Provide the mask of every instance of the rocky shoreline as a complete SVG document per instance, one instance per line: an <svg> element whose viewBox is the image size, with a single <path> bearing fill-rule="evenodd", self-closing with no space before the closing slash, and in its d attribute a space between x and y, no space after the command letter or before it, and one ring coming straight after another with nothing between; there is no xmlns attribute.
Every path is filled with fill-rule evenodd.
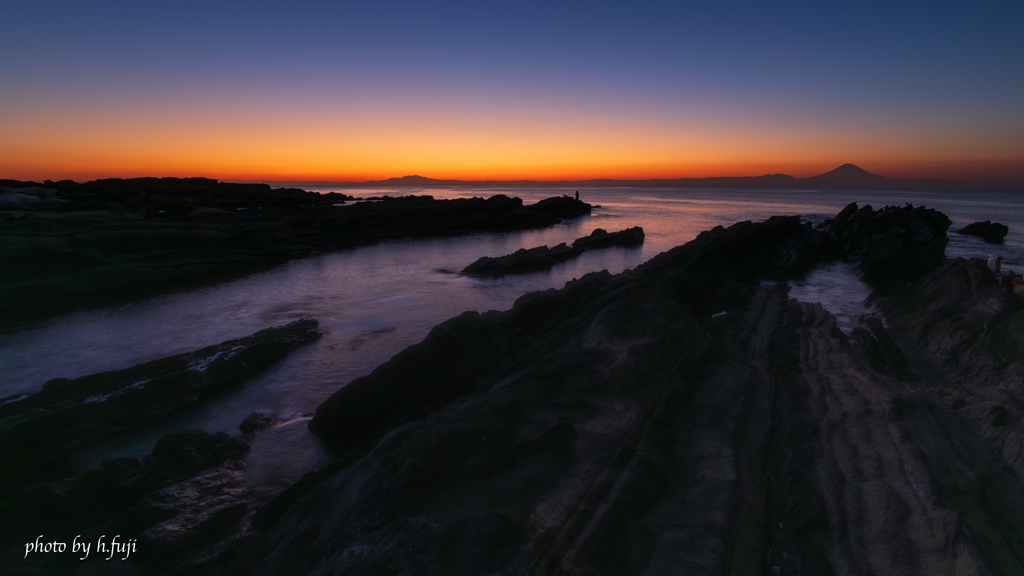
<svg viewBox="0 0 1024 576"><path fill-rule="evenodd" d="M562 196L525 206L520 199L499 195L488 198L436 200L429 196L387 197L375 202L352 202L353 198L337 193L321 194L295 189L272 189L266 184L231 184L203 178L142 178L101 180L80 184L68 181L39 183L0 180L0 268L6 272L0 280L0 315L7 321L46 316L96 302L107 303L163 291L187 282L216 281L310 254L397 239L449 236L481 232L505 232L544 228L590 212L591 205Z"/></svg>
<svg viewBox="0 0 1024 576"><path fill-rule="evenodd" d="M1024 301L980 260L946 259L948 217L936 211L906 206L874 210L852 204L816 229L794 216L717 227L622 274L593 273L555 289L523 295L508 312L468 312L435 326L425 339L342 388L320 405L308 426L339 456L336 462L305 477L256 511L246 505L240 479L245 439L188 432L163 439L149 462L108 461L95 473L61 481L59 472L39 472L37 510L60 510L59 495L89 483L120 494L154 465L165 481L147 486L146 506L130 506L117 524L146 543L132 565L144 573L237 574L625 574L716 573L799 575L822 574L1007 574L1024 572ZM874 289L869 301L882 315L860 317L850 335L837 330L835 318L820 306L790 300L786 282L834 260L850 262ZM58 394L74 382L52 382L42 394ZM255 414L245 421L247 431L268 423ZM14 516L24 496L3 503Z"/></svg>
<svg viewBox="0 0 1024 576"><path fill-rule="evenodd" d="M337 465L306 477L230 558L214 565L223 574L271 574L280 572L506 574L694 573L791 574L1003 574L1024 571L1024 497L1020 437L1024 314L1018 294L998 283L982 262L944 259L948 218L935 211L907 207L873 210L852 205L818 230L792 217L717 228L622 275L589 274L562 289L524 295L509 312L467 313L437 326L425 339L337 392L320 406L309 427L346 457ZM815 266L835 259L856 262L887 322L864 318L852 336L837 331L834 318L819 306L786 299L786 285L763 283L799 277Z"/></svg>
<svg viewBox="0 0 1024 576"><path fill-rule="evenodd" d="M191 542L202 528L223 528L247 510L244 494L237 485L244 479L240 457L248 450L253 431L270 423L264 415L254 414L240 426L244 435L210 434L196 429L163 436L144 461L128 457L104 461L99 467L79 473L70 464L75 453L105 440L132 432L193 408L232 387L239 386L301 346L321 337L316 320L307 319L260 331L252 335L187 353L139 364L130 368L71 379L53 379L39 391L0 399L0 452L4 453L0 475L0 516L7 519L0 528L0 571L14 563L24 534L101 533L105 527L152 545L149 557L160 556L155 550L175 549L180 556L183 535L160 529L164 522L179 526L190 512L195 530L184 539ZM69 558L39 558L37 569L64 571ZM196 502L197 482L208 502Z"/></svg>

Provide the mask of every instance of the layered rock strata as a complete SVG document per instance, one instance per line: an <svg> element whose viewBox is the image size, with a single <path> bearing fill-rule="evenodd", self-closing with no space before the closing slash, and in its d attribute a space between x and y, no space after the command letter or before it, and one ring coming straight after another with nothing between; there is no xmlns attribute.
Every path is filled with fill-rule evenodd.
<svg viewBox="0 0 1024 576"><path fill-rule="evenodd" d="M270 507L253 535L218 570L227 574L322 573L345 574L1010 574L1024 572L1024 481L1021 462L1024 322L1021 301L978 261L942 260L948 219L936 212L910 207L861 211L854 205L819 231L792 217L714 229L619 276L593 273L562 288L524 295L509 312L466 313L435 327L425 339L343 388L321 405L309 426L344 456L338 464L310 475ZM849 258L877 288L873 297L887 321L865 318L852 335L843 334L823 307L788 299L786 285L763 282L798 277L817 264L835 258Z"/></svg>

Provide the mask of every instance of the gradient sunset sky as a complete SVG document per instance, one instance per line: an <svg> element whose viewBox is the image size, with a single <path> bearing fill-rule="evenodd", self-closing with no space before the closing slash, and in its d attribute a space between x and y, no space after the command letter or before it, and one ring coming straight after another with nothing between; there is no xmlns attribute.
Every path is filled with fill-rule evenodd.
<svg viewBox="0 0 1024 576"><path fill-rule="evenodd" d="M56 1L0 2L4 36L0 57L0 178L82 180L150 175L283 180L365 180L416 174L437 178L512 179L652 178L783 173L807 177L849 162L890 177L1024 178L1024 1L935 2L502 2L247 2Z"/></svg>

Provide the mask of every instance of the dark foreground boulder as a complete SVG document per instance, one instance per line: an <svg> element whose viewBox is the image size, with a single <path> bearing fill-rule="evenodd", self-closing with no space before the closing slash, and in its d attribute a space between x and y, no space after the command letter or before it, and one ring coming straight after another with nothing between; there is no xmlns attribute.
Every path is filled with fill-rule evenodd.
<svg viewBox="0 0 1024 576"><path fill-rule="evenodd" d="M917 266L913 286L889 283L875 295L900 326L876 322L844 335L823 307L787 299L787 286L763 282L799 276L818 263L847 256L882 278L901 278L906 253L943 246L942 218L929 211L899 209L845 217L822 233L788 217L715 229L624 274L593 273L556 290L523 295L509 312L467 313L435 327L425 339L337 392L319 407L309 427L343 455L341 463L306 476L238 550L217 562L219 574L322 573L345 574L635 574L1024 573L1024 495L1019 424L1024 417L1021 340L1024 319L1011 294L972 265ZM932 334L921 322L921 312L952 320L967 312L982 314ZM967 297L970 286L1001 303L991 310ZM932 284L957 286L968 284L928 302ZM879 369L886 357L907 359L899 370ZM949 365L951 350L979 360Z"/></svg>
<svg viewBox="0 0 1024 576"><path fill-rule="evenodd" d="M999 223L993 223L990 221L983 221L970 224L956 232L960 234L979 237L986 242L996 244L1002 244L1005 237L1009 230L1007 226Z"/></svg>

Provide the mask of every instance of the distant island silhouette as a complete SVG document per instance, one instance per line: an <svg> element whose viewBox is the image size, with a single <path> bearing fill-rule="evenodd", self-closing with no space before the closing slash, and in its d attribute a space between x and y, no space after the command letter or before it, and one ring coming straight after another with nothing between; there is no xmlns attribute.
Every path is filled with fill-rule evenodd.
<svg viewBox="0 0 1024 576"><path fill-rule="evenodd" d="M801 178L779 173L760 176L731 176L696 178L654 179L601 179L546 181L524 180L475 180L435 179L418 175L410 175L394 178L361 182L345 181L281 181L276 183L292 185L326 185L356 187L457 187L462 186L485 187L491 186L512 187L714 187L777 188L837 188L860 189L921 189L944 190L1024 190L1024 179L1005 180L894 179L869 172L853 164L847 163L825 173L816 176Z"/></svg>

